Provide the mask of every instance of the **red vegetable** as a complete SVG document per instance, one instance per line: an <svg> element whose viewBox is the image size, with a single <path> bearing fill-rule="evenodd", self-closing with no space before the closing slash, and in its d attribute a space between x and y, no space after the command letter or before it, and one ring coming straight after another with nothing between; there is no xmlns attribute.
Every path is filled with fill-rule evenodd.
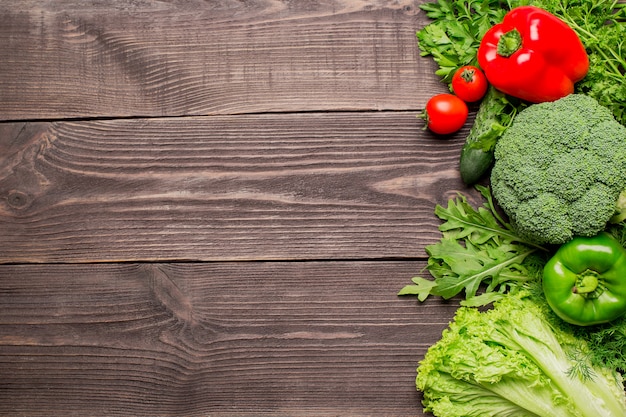
<svg viewBox="0 0 626 417"><path fill-rule="evenodd" d="M427 123L427 127L434 133L444 135L453 133L462 128L466 121L468 116L468 108L465 102L455 95L449 94L439 94L434 96L427 102L424 115Z"/></svg>
<svg viewBox="0 0 626 417"><path fill-rule="evenodd" d="M575 32L564 22L550 13L535 6L520 6L507 13L501 23L494 26L485 34L478 50L478 61L488 80L494 87L507 94L532 102L554 101L574 92L574 83L582 79L588 73L589 61L585 48Z"/></svg>
<svg viewBox="0 0 626 417"><path fill-rule="evenodd" d="M469 103L479 101L485 94L488 87L488 82L483 72L475 66L468 65L460 68L453 75L451 83L455 94L464 101Z"/></svg>

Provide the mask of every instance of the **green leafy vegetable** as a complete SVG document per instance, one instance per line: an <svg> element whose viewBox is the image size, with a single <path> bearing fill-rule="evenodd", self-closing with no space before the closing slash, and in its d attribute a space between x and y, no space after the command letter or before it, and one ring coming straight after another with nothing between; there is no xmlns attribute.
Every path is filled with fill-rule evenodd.
<svg viewBox="0 0 626 417"><path fill-rule="evenodd" d="M590 349L589 356L589 360L594 364L616 370L622 374L626 373L626 317L623 317L609 324L597 326L591 329L587 329L576 326L572 326L572 333L581 340L585 340Z"/></svg>
<svg viewBox="0 0 626 417"><path fill-rule="evenodd" d="M538 280L543 263L534 261L529 256L544 249L519 237L497 212L489 188L476 186L486 201L482 207L474 209L463 195L449 200L447 208L437 205L434 213L444 221L439 228L443 233L440 241L425 248L429 257L426 269L430 272L435 281L420 277L412 278L413 284L405 286L398 295L416 295L421 302L431 295L436 295L448 299L464 291L467 302L476 305L486 304L498 298L503 293L513 288L521 288L526 281ZM481 284L486 284L485 295L474 300Z"/></svg>
<svg viewBox="0 0 626 417"><path fill-rule="evenodd" d="M620 375L607 368L595 366L589 361L589 349L585 342L563 329L552 325L547 316L544 304L536 302L523 290L515 295L508 295L496 302L493 309L482 312L477 309L462 307L457 311L454 322L445 330L441 339L429 349L417 370L416 386L423 394L424 409L442 417L522 416L581 417L616 417L626 415L626 400Z"/></svg>
<svg viewBox="0 0 626 417"><path fill-rule="evenodd" d="M437 2L425 3L419 7L434 21L416 33L422 56L432 56L439 67L436 73L446 82L450 83L454 72L463 65L477 65L476 54L480 41L487 30L496 23L502 20L505 13L506 2L490 0L486 1L481 0L455 1L438 0Z"/></svg>

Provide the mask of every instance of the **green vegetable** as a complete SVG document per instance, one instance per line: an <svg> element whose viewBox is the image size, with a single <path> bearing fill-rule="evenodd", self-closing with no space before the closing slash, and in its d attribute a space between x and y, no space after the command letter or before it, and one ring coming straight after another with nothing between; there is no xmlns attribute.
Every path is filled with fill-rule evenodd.
<svg viewBox="0 0 626 417"><path fill-rule="evenodd" d="M475 308L462 307L457 311L454 322L444 332L440 341L431 346L417 369L416 387L423 392L424 409L442 417L525 416L532 417L623 417L626 413L626 399L620 375L607 368L595 366L588 361L589 349L585 342L553 324L542 306L524 292L508 295L496 302L493 309L482 312Z"/></svg>
<svg viewBox="0 0 626 417"><path fill-rule="evenodd" d="M617 370L623 374L626 373L626 316L622 316L621 318L609 323L588 327L577 326L572 329L572 333L578 338L585 341L590 348L589 359L594 364Z"/></svg>
<svg viewBox="0 0 626 417"><path fill-rule="evenodd" d="M612 321L626 313L626 251L617 240L606 232L592 237L576 237L560 247L556 253L546 264L543 275L543 286L546 299L553 311L564 320L572 324L586 326Z"/></svg>
<svg viewBox="0 0 626 417"><path fill-rule="evenodd" d="M449 200L447 208L437 205L434 213L444 221L439 228L443 233L440 241L425 248L429 256L427 268L434 280L417 276L412 279L413 284L405 286L398 295L416 295L421 302L431 295L439 296L448 299L464 291L467 305L485 305L499 298L508 290L522 288L526 282L538 280L543 268L542 256L545 249L519 237L508 223L501 218L495 209L489 188L476 186L486 201L482 207L474 209L463 195ZM484 294L476 296L481 284L486 284Z"/></svg>
<svg viewBox="0 0 626 417"><path fill-rule="evenodd" d="M463 182L468 185L472 185L478 182L490 169L494 160L493 152L497 141L510 124L521 106L516 99L508 96L490 86L487 93L481 102L473 124L461 152L459 169Z"/></svg>
<svg viewBox="0 0 626 417"><path fill-rule="evenodd" d="M580 326L570 325L571 330L577 337L586 341L590 348L590 359L592 363L596 364L620 371L622 374L626 373L626 314L619 318L608 323L591 326ZM621 223L611 224L607 227L607 231L619 242L622 247L626 248L626 223L622 221Z"/></svg>
<svg viewBox="0 0 626 417"><path fill-rule="evenodd" d="M457 69L465 65L472 65L477 66L476 53L481 40L488 29L503 18L505 11L502 7L502 2L494 0L480 0L458 1L439 0L435 2L425 3L420 6L433 21L416 33L421 56L431 56L440 68L435 73L450 86L453 75Z"/></svg>
<svg viewBox="0 0 626 417"><path fill-rule="evenodd" d="M579 94L573 94L556 101L532 105L520 112L498 142L495 149L495 163L491 173L491 186L495 199L509 217L511 223L519 235L539 244L562 244L577 236L593 236L603 230L611 217L615 214L616 202L621 191L626 189L626 128L615 121L610 111L591 97Z"/></svg>

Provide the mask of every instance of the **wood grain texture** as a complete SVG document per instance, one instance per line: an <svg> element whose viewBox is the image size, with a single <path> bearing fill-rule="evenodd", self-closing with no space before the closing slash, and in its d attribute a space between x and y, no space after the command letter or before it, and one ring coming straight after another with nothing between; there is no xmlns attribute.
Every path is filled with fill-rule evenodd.
<svg viewBox="0 0 626 417"><path fill-rule="evenodd" d="M406 0L390 2L351 0L321 2L245 1L141 1L113 0L106 2L80 1L41 2L30 0L5 0L0 5L0 120L52 119L85 117L166 116L326 110L405 110L422 108L431 91L443 91L444 87L435 76L432 61L420 57L414 32L425 22L416 1Z"/></svg>
<svg viewBox="0 0 626 417"><path fill-rule="evenodd" d="M418 306L415 300L394 295L423 264L419 262L268 262L239 263L0 266L0 414L30 416L82 415L103 416L130 415L134 416L351 415L421 416L418 392L414 389L415 367L429 345L436 342L458 304L429 301Z"/></svg>
<svg viewBox="0 0 626 417"><path fill-rule="evenodd" d="M157 260L260 260L400 258L420 257L424 246L439 239L438 220L433 214L434 206L467 189L459 179L457 163L462 136L446 141L424 134L413 112L320 113L40 123L6 124L0 132L0 152L6 157L0 161L0 224L4 234L0 244L0 262L81 262Z"/></svg>
<svg viewBox="0 0 626 417"><path fill-rule="evenodd" d="M475 203L477 195L460 182L457 159L467 128L446 141L430 135L416 117L430 95L446 90L434 74L433 60L420 57L414 33L428 22L417 0L244 0L1 0L0 5L0 415L13 417L308 416L424 416L414 384L416 365L453 316L459 302L432 299L422 304L395 294L426 265L424 246L440 238L434 207L462 191Z"/></svg>

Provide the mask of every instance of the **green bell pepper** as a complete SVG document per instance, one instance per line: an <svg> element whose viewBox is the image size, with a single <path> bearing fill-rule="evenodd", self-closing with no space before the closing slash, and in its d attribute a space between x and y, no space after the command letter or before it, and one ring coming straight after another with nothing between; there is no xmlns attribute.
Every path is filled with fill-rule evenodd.
<svg viewBox="0 0 626 417"><path fill-rule="evenodd" d="M576 325L585 326L609 322L626 313L626 251L616 239L605 232L593 237L577 237L561 246L545 266L542 283L547 302L555 313L565 321Z"/></svg>

